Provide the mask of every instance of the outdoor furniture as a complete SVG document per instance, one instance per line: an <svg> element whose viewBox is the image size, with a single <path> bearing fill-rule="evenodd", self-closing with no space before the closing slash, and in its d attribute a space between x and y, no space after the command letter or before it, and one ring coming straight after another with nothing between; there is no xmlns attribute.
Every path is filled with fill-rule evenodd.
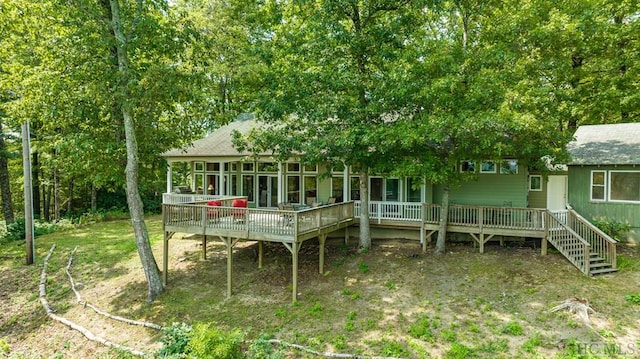
<svg viewBox="0 0 640 359"><path fill-rule="evenodd" d="M328 198L327 204L335 204L336 202L336 197L332 197Z"/></svg>
<svg viewBox="0 0 640 359"><path fill-rule="evenodd" d="M207 208L207 219L211 222L215 222L213 223L219 222L221 215L220 210L216 208ZM207 207L220 207L222 206L222 202L217 200L210 200L212 201L207 201Z"/></svg>
<svg viewBox="0 0 640 359"><path fill-rule="evenodd" d="M282 225L291 226L291 225L293 221L293 215L292 211L294 211L294 207L292 204L288 203L279 203L278 206L278 210L282 212L280 216Z"/></svg>
<svg viewBox="0 0 640 359"><path fill-rule="evenodd" d="M232 204L232 207L237 208L233 210L232 211L231 213L235 221L245 222L246 210L246 209L248 205L247 199L235 199Z"/></svg>
<svg viewBox="0 0 640 359"><path fill-rule="evenodd" d="M306 205L310 206L314 203L317 202L317 198L315 197L307 197L306 200Z"/></svg>

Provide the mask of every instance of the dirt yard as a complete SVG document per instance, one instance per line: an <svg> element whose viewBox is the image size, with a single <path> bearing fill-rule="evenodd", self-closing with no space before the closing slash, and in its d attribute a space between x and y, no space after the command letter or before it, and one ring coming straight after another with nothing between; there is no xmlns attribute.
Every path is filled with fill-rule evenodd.
<svg viewBox="0 0 640 359"><path fill-rule="evenodd" d="M423 254L417 242L398 240L374 240L373 248L367 253L357 253L355 240L346 245L340 241L330 241L327 246L324 273L318 273L318 243L310 240L302 246L299 265L298 302L291 302L291 257L284 245L266 244L263 269L257 267L257 246L255 242L240 242L234 250L233 297L226 298L226 248L219 240L208 243L208 260L201 260L200 238L175 238L170 241L169 284L162 295L151 304L146 304L146 286L137 255L123 257L115 266L85 260L91 253L80 242L75 258L85 258L82 264L69 267L84 300L110 313L133 319L150 321L165 326L175 322L195 323L204 322L226 329L241 329L249 340L264 335L323 351L371 356L455 358L568 357L591 354L603 357L640 357L640 305L625 300L625 296L640 292L640 251L635 247L619 246L620 264L624 269L617 273L593 278L585 277L560 255L554 252L542 257L532 242L518 242L502 247L492 242L481 255L470 243L449 243L447 255L435 256L429 251ZM37 296L42 264L27 267L3 250L0 268L0 357L25 358L112 358L124 355L88 340L79 333L48 318ZM62 247L54 251L48 271L47 298L58 315L66 317L108 340L153 354L159 347L157 330L120 323L100 316L77 303L64 270L72 248ZM590 313L588 322L566 310L551 313L549 309L571 298L584 298L596 312ZM154 250L160 265L162 243L156 240ZM308 354L291 351L289 357L314 357ZM41 243L48 248L52 243Z"/></svg>

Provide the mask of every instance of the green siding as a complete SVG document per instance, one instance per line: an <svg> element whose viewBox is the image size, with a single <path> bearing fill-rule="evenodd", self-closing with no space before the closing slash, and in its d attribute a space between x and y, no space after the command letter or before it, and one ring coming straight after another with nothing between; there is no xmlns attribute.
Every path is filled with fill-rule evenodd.
<svg viewBox="0 0 640 359"><path fill-rule="evenodd" d="M452 187L450 194L450 203L455 204L498 206L510 205L514 207L527 207L527 195L528 189L526 167L523 169L521 164L518 174L507 175L505 174L479 174L477 180L464 182L458 187ZM434 203L441 203L443 185L435 185L433 195Z"/></svg>
<svg viewBox="0 0 640 359"><path fill-rule="evenodd" d="M568 202L576 211L589 220L595 217L606 217L618 221L628 221L635 231L631 235L640 240L640 204L628 203L600 202L593 202L590 200L591 170L640 170L640 167L628 166L569 166L568 185Z"/></svg>
<svg viewBox="0 0 640 359"><path fill-rule="evenodd" d="M547 195L548 181L548 177L542 175L542 191L528 191L528 208L547 208ZM527 183L527 189L528 187L528 181ZM531 174L534 175L539 175L537 174Z"/></svg>

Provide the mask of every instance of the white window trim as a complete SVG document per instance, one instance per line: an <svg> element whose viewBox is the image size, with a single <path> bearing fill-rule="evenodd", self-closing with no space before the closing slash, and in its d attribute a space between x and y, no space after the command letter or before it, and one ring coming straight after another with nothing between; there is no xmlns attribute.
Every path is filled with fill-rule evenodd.
<svg viewBox="0 0 640 359"><path fill-rule="evenodd" d="M607 171L605 170L592 170L590 173L590 180L589 193L590 201L593 202L606 202L607 200L608 188L607 190L608 184L608 180ZM604 184L600 185L600 184L595 185L603 187L604 198L600 199L596 198L595 200L593 197L593 189L594 185L593 180L594 176L592 175L597 172L602 173L603 173L604 177Z"/></svg>
<svg viewBox="0 0 640 359"><path fill-rule="evenodd" d="M497 163L494 161L482 161L480 164L480 173L492 174L496 174L497 172ZM483 164L485 164L486 163L493 163L493 170L491 171L487 171L483 170Z"/></svg>
<svg viewBox="0 0 640 359"><path fill-rule="evenodd" d="M500 174L509 175L514 175L519 173L519 164L517 159L504 159L498 162L500 167ZM510 162L513 161L515 162L515 172L513 173L508 172L504 171L502 166L503 162Z"/></svg>
<svg viewBox="0 0 640 359"><path fill-rule="evenodd" d="M640 201L626 200L615 200L611 199L611 187L612 189L611 182L611 173L640 173L640 171L628 170L609 170L608 177L606 172L605 174L605 194L606 198L609 202L618 203L631 203L636 204L640 203Z"/></svg>
<svg viewBox="0 0 640 359"><path fill-rule="evenodd" d="M529 178L529 191L532 192L540 192L543 190L543 186L542 177L541 175L530 175ZM532 183L533 183L532 179L534 178L538 178L539 180L540 188L536 189L532 188Z"/></svg>
<svg viewBox="0 0 640 359"><path fill-rule="evenodd" d="M459 168L461 173L476 173L477 171L477 165L476 161L466 160L465 160L461 162ZM463 170L463 165L465 162L468 163L473 164L473 171L468 171Z"/></svg>

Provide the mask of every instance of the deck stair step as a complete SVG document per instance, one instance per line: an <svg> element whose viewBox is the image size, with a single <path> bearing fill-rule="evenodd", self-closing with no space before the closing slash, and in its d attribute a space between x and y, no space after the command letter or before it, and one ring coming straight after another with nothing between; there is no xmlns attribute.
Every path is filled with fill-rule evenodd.
<svg viewBox="0 0 640 359"><path fill-rule="evenodd" d="M607 268L605 268L590 270L590 273L592 276L597 275L610 273L615 272L619 271L618 270L617 268L611 268L610 266Z"/></svg>

